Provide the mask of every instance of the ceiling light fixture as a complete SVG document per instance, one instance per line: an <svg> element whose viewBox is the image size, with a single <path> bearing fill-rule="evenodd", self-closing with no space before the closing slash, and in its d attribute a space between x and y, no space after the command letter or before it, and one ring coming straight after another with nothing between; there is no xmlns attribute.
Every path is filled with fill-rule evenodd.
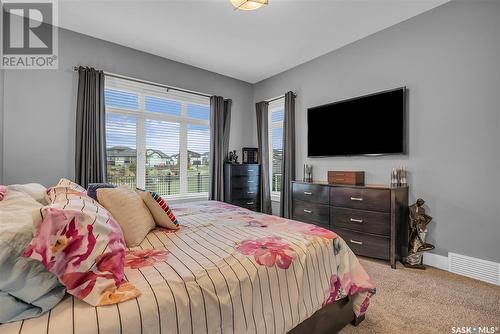
<svg viewBox="0 0 500 334"><path fill-rule="evenodd" d="M254 10L268 4L268 0L230 0L232 4L235 8L235 10Z"/></svg>

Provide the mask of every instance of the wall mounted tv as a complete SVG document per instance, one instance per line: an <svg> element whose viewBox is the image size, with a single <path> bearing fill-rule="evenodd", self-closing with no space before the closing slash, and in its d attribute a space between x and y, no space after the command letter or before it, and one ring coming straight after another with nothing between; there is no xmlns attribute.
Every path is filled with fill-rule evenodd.
<svg viewBox="0 0 500 334"><path fill-rule="evenodd" d="M308 157L393 154L405 154L405 137L406 87L393 90L386 91L310 108L307 115L308 125Z"/></svg>

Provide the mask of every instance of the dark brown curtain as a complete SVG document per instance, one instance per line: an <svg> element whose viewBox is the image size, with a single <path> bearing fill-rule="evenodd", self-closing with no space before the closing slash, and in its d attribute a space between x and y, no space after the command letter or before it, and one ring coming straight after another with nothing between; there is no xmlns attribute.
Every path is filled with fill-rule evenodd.
<svg viewBox="0 0 500 334"><path fill-rule="evenodd" d="M212 96L210 99L210 139L209 192L209 199L211 200L224 201L224 162L228 154L229 148L229 142L231 115L231 110L232 100L224 98L220 96Z"/></svg>
<svg viewBox="0 0 500 334"><path fill-rule="evenodd" d="M88 183L95 183L106 182L106 153L105 130L104 78L104 72L86 67L78 67L78 86L76 116L76 139L75 162L75 181L87 189Z"/></svg>
<svg viewBox="0 0 500 334"><path fill-rule="evenodd" d="M295 180L295 96L293 92L289 92L285 94L284 109L283 140L282 174L282 181L280 207L280 216L287 218L291 218L292 214L291 191L291 182Z"/></svg>
<svg viewBox="0 0 500 334"><path fill-rule="evenodd" d="M257 135L258 141L258 160L261 166L260 181L260 192L261 212L268 214L272 214L272 209L270 191L269 158L269 150L268 123L268 109L269 103L265 101L256 103Z"/></svg>

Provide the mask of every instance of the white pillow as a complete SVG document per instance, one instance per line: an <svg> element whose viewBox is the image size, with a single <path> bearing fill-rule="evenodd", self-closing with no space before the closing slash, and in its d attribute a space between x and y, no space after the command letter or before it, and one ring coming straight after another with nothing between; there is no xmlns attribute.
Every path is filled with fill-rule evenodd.
<svg viewBox="0 0 500 334"><path fill-rule="evenodd" d="M40 210L42 206L39 202L35 201L32 197L22 192L10 189L7 193L6 197L0 202L0 231L2 240L5 240L9 238L17 238L21 235L28 236L27 242L31 239L34 228L35 221L41 220Z"/></svg>
<svg viewBox="0 0 500 334"><path fill-rule="evenodd" d="M21 192L28 195L32 198L36 200L38 202L43 205L48 205L48 201L46 200L45 195L47 189L43 185L36 183L30 183L26 184L18 184L8 185L7 188L8 190L12 190L16 191Z"/></svg>

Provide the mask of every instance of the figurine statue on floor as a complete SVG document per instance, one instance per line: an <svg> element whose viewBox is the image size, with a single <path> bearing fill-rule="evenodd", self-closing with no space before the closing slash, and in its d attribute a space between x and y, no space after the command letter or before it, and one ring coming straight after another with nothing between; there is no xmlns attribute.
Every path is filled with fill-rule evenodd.
<svg viewBox="0 0 500 334"><path fill-rule="evenodd" d="M410 225L409 247L409 251L404 264L407 267L422 269L426 268L422 265L423 252L429 251L435 248L433 245L425 242L427 231L427 225L432 221L432 217L426 214L423 206L425 203L424 199L419 198L416 203L409 207Z"/></svg>
<svg viewBox="0 0 500 334"><path fill-rule="evenodd" d="M238 158L237 151L235 150L229 152L227 162L233 164L238 164Z"/></svg>

